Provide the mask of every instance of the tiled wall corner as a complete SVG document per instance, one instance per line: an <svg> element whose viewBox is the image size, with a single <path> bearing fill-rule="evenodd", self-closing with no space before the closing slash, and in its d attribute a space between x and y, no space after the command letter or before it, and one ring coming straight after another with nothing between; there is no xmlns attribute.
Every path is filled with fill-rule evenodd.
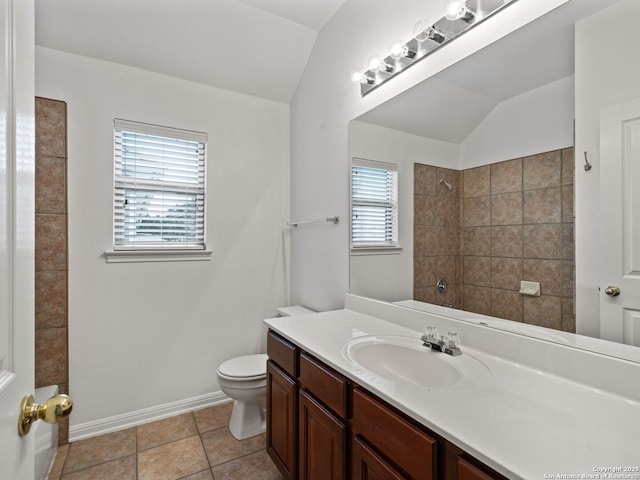
<svg viewBox="0 0 640 480"><path fill-rule="evenodd" d="M455 279L455 302L451 301L457 308L575 333L574 291L575 283L573 198L574 153L573 147L460 171L446 171L447 176L458 179L455 188L459 213L452 215L452 202L444 204L438 197L442 184L438 183L445 170L415 163L415 247L414 268L415 299L438 304L442 301L437 295L433 282L440 278L439 265L447 265L447 275L451 275L453 261L457 265ZM522 296L519 292L521 280L541 282L541 297ZM457 227L443 221L454 216L459 219ZM445 262L442 253L456 258ZM451 247L456 238L453 229L457 231L457 247Z"/></svg>
<svg viewBox="0 0 640 480"><path fill-rule="evenodd" d="M35 101L36 125L35 218L35 388L51 385L58 385L60 393L68 393L68 306L67 229L67 189L66 185L67 147L66 102L36 97ZM68 422L62 422L59 429L59 444L68 443Z"/></svg>
<svg viewBox="0 0 640 480"><path fill-rule="evenodd" d="M426 302L440 304L449 304L460 307L459 289L460 277L459 246L460 242L459 171L416 163L414 169L414 298ZM447 288L445 292L438 291L436 284L441 278L447 282Z"/></svg>

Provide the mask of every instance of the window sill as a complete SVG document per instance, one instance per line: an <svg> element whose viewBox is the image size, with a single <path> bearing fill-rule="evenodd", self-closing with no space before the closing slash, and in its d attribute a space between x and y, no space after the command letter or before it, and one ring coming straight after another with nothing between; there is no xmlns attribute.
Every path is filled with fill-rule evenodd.
<svg viewBox="0 0 640 480"><path fill-rule="evenodd" d="M173 262L196 261L211 261L212 250L149 250L145 251L139 250L127 251L106 251L104 254L107 263L132 263L155 262Z"/></svg>
<svg viewBox="0 0 640 480"><path fill-rule="evenodd" d="M350 256L371 255L394 255L401 254L404 248L400 246L394 247L352 247L350 251Z"/></svg>

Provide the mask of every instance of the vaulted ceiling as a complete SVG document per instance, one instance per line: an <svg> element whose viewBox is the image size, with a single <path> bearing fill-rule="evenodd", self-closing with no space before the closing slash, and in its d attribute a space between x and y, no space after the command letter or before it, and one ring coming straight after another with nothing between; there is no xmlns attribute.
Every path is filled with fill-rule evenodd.
<svg viewBox="0 0 640 480"><path fill-rule="evenodd" d="M287 103L291 100L310 54L318 32L346 0L36 0L36 45L136 67L193 81Z"/></svg>

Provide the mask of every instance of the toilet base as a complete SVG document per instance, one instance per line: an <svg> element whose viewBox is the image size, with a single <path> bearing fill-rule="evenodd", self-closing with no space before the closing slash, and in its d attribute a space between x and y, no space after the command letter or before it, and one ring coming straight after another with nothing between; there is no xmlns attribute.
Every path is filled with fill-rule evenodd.
<svg viewBox="0 0 640 480"><path fill-rule="evenodd" d="M265 399L254 401L239 401L235 400L233 405L232 412L229 424L229 429L231 433L236 439L241 440L264 433L266 430L266 412Z"/></svg>

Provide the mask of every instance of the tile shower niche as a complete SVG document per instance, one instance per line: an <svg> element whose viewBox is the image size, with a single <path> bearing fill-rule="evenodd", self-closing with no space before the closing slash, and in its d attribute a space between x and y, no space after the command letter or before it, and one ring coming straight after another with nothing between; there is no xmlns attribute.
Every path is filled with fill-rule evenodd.
<svg viewBox="0 0 640 480"><path fill-rule="evenodd" d="M573 198L574 194L574 148L567 148L460 171L416 163L414 167L414 299L430 303L448 305L469 311L575 333L574 293L575 283ZM519 293L521 280L540 282L541 296L525 296ZM439 292L436 285L441 278L447 281L446 293Z"/></svg>

